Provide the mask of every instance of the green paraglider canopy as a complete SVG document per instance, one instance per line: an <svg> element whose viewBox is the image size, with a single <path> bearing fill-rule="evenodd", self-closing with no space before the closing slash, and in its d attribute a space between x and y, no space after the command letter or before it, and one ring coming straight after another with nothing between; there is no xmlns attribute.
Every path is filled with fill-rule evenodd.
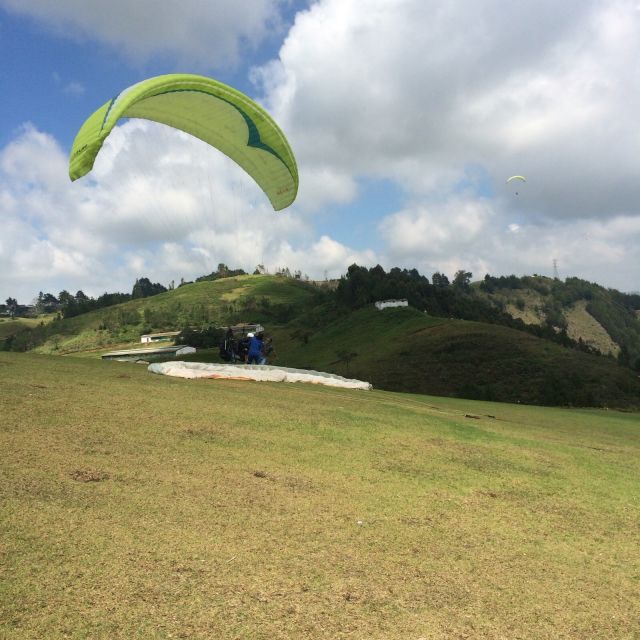
<svg viewBox="0 0 640 640"><path fill-rule="evenodd" d="M89 173L105 140L121 118L141 118L165 124L188 133L215 147L232 159L250 175L266 194L275 210L285 209L296 199L298 185L298 173L295 158L286 138L271 116L257 103L241 92L210 78L189 74L170 74L147 79L128 88L94 112L84 123L77 134L72 147L69 163L69 174L72 181Z"/></svg>

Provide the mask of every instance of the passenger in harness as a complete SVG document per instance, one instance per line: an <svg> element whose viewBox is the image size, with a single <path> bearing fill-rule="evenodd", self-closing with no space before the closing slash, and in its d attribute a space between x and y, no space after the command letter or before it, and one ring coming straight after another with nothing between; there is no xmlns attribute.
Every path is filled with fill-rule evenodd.
<svg viewBox="0 0 640 640"><path fill-rule="evenodd" d="M233 336L233 330L229 327L226 333L224 340L220 344L220 349L219 354L222 359L229 362L234 363L237 358L237 344Z"/></svg>

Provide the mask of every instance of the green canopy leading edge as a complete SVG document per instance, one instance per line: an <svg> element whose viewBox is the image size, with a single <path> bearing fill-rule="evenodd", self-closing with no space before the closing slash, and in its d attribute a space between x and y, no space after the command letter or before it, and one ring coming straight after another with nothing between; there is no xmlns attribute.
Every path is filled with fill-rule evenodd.
<svg viewBox="0 0 640 640"><path fill-rule="evenodd" d="M81 127L73 143L69 163L69 174L72 181L89 173L105 140L121 118L141 118L164 124L184 131L215 147L232 159L252 177L265 193L276 211L288 207L296 198L298 186L298 172L294 155L283 133L265 109L241 92L211 78L189 74L170 74L147 79L127 88L92 114Z"/></svg>

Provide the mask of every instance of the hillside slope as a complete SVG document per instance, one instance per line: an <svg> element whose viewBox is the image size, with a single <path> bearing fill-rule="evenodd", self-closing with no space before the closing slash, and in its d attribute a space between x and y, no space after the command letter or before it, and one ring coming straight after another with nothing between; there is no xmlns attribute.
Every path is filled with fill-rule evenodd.
<svg viewBox="0 0 640 640"><path fill-rule="evenodd" d="M179 330L187 326L223 325L231 322L252 321L259 316L261 321L283 323L313 307L317 296L321 295L318 289L301 281L280 277L256 275L235 277L192 283L155 296L133 300L66 319L55 321L48 325L18 334L15 339L15 350L34 350L38 352L65 355L108 350L119 347L139 345L141 335L155 331Z"/></svg>
<svg viewBox="0 0 640 640"><path fill-rule="evenodd" d="M276 364L317 369L366 380L381 389L535 404L628 407L640 406L640 380L631 370L618 366L614 360L565 348L525 332L498 325L430 316L411 308L376 311L372 304L353 312L332 306L330 294L295 279L263 275L237 277L194 283L152 297L135 300L28 330L16 337L25 347L44 353L93 356L115 348L140 346L140 335L152 331L175 330L190 326L223 325L240 321L262 322L274 336L278 355ZM219 358L216 350L207 355L199 352L194 358Z"/></svg>
<svg viewBox="0 0 640 640"><path fill-rule="evenodd" d="M576 278L568 278L563 281L540 276L508 277L492 278L488 276L480 283L476 283L475 290L477 294L485 297L514 318L518 318L528 325L542 325L546 323L565 330L571 339L579 341L605 355L614 355L623 364L640 371L640 294L627 294Z"/></svg>
<svg viewBox="0 0 640 640"><path fill-rule="evenodd" d="M640 377L611 359L568 349L526 333L497 325L431 317L410 308L379 311L372 307L366 307L332 323L310 336L307 344L297 343L278 351L283 364L322 369L370 381L376 387L391 390L526 403L530 404L635 407L640 406Z"/></svg>

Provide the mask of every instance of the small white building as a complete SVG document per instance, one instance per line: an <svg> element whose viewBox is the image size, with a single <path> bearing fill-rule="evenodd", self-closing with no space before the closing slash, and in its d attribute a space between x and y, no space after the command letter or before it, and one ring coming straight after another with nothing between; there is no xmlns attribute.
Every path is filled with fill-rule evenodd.
<svg viewBox="0 0 640 640"><path fill-rule="evenodd" d="M388 299L390 300L376 301L375 306L378 310L382 310L386 308L399 307L408 307L408 299Z"/></svg>
<svg viewBox="0 0 640 640"><path fill-rule="evenodd" d="M171 341L175 339L180 333L179 331L174 331L170 332L165 332L150 334L145 334L141 336L141 343L153 343L158 342Z"/></svg>

